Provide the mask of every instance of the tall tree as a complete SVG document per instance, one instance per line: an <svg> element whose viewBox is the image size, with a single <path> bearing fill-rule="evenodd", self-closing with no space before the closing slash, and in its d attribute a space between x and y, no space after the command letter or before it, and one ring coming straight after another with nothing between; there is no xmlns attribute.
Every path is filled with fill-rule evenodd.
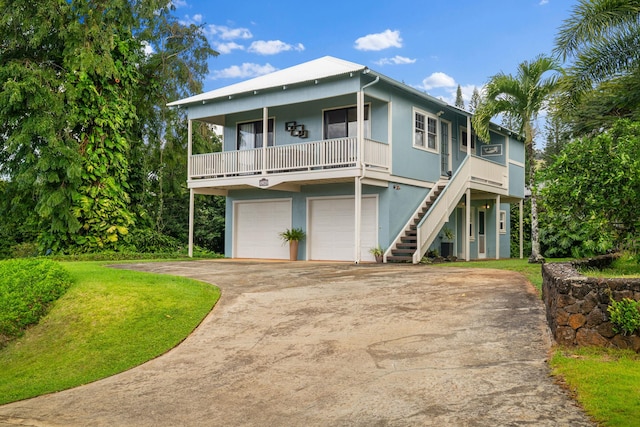
<svg viewBox="0 0 640 427"><path fill-rule="evenodd" d="M461 87L459 84L457 87L456 95L455 106L461 109L465 109L465 106L463 97Z"/></svg>
<svg viewBox="0 0 640 427"><path fill-rule="evenodd" d="M178 98L200 88L197 83L206 72L206 58L213 52L197 27L183 27L170 15L170 0L151 0L140 2L117 0L100 1L90 0L11 2L0 1L0 82L4 82L0 88L0 175L7 177L15 202L25 207L32 206L28 216L37 219L40 249L61 252L129 249L132 242L125 238L134 227L146 224L143 197L150 164L142 163L148 160L149 147L173 131L162 94Z"/></svg>
<svg viewBox="0 0 640 427"><path fill-rule="evenodd" d="M585 134L594 131L598 132L609 126L620 117L633 117L640 120L640 28L640 0L580 0L573 9L571 15L562 25L556 38L556 47L555 52L570 63L562 82L564 95L559 111L573 126L577 134Z"/></svg>
<svg viewBox="0 0 640 427"><path fill-rule="evenodd" d="M575 60L572 66L567 69L569 88L578 93L584 90L592 88L594 83L605 80L617 75L631 73L639 73L640 57L640 0L580 0L574 8L570 17L563 23L556 38L556 50L564 59L571 58Z"/></svg>
<svg viewBox="0 0 640 427"><path fill-rule="evenodd" d="M526 152L529 163L528 185L532 191L531 204L531 227L532 251L529 262L540 262L544 260L540 252L540 245L538 235L538 222L535 183L534 123L539 113L546 105L550 97L557 88L558 76L556 72L560 71L559 65L550 57L541 55L530 61L524 61L518 67L516 76L499 73L491 77L485 87L483 96L472 119L474 128L479 138L486 142L490 142L489 123L492 118L501 113L505 113L520 118L520 133L524 135Z"/></svg>
<svg viewBox="0 0 640 427"><path fill-rule="evenodd" d="M474 112L479 104L481 99L479 91L477 87L474 87L471 98L469 104L469 110L470 112Z"/></svg>

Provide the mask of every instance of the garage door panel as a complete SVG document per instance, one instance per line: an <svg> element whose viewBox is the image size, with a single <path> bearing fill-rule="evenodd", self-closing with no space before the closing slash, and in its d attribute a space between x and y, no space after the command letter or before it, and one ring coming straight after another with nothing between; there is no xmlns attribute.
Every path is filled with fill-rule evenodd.
<svg viewBox="0 0 640 427"><path fill-rule="evenodd" d="M289 259L288 245L283 245L278 234L291 226L291 200L279 200L239 202L234 203L234 212L235 246L234 257L242 258Z"/></svg>
<svg viewBox="0 0 640 427"><path fill-rule="evenodd" d="M355 207L355 198L323 198L321 199L313 199L309 201L309 259L320 260L340 260L349 261L354 259L355 221L354 217ZM377 245L377 199L373 197L364 197L362 201L361 242L361 259L374 261L373 256L369 253L369 249Z"/></svg>

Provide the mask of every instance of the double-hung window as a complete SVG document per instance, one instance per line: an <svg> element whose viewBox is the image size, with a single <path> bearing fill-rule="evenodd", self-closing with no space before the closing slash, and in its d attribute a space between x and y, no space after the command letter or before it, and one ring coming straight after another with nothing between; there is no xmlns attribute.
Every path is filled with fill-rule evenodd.
<svg viewBox="0 0 640 427"><path fill-rule="evenodd" d="M437 118L419 110L414 110L414 141L413 143L414 147L436 152L438 151L438 147L437 143L438 139L438 135L437 131L438 127L438 123Z"/></svg>
<svg viewBox="0 0 640 427"><path fill-rule="evenodd" d="M507 222L506 211L504 210L500 210L499 215L499 233L502 234L506 234L507 228Z"/></svg>
<svg viewBox="0 0 640 427"><path fill-rule="evenodd" d="M237 124L237 150L246 150L256 148L262 148L264 139L263 121L261 120L242 123ZM274 146L274 119L268 119L268 131L267 142L268 146Z"/></svg>

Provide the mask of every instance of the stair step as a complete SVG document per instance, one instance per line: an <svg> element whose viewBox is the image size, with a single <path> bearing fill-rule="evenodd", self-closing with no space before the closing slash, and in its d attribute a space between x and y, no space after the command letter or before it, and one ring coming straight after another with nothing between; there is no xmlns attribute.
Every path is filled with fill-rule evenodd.
<svg viewBox="0 0 640 427"><path fill-rule="evenodd" d="M412 235L406 235L401 237L400 240L402 244L409 243L414 243L417 241L417 237L414 232L414 234Z"/></svg>
<svg viewBox="0 0 640 427"><path fill-rule="evenodd" d="M415 252L417 245L416 241L415 240L412 242L406 242L398 243L396 246L397 249L409 249Z"/></svg>
<svg viewBox="0 0 640 427"><path fill-rule="evenodd" d="M414 259L410 256L387 256L386 260L388 264L389 263L411 263Z"/></svg>
<svg viewBox="0 0 640 427"><path fill-rule="evenodd" d="M407 248L397 248L391 250L392 255L396 256L399 255L401 256L405 254L409 254L412 255L415 251L415 249Z"/></svg>

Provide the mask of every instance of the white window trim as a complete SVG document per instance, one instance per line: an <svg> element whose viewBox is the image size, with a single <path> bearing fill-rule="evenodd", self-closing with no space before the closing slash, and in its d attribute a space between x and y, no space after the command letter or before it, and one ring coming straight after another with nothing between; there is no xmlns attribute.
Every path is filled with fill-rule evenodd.
<svg viewBox="0 0 640 427"><path fill-rule="evenodd" d="M499 233L502 234L506 234L507 228L507 215L506 217L507 212L504 210L500 210L499 213ZM504 219L503 221L503 217L504 215Z"/></svg>
<svg viewBox="0 0 640 427"><path fill-rule="evenodd" d="M460 126L459 131L459 147L460 151L466 152L467 150L467 142L466 138L463 138L463 133L467 133L467 127L465 126ZM477 138L475 132L474 133L472 129L471 140L471 150L472 154L475 154L476 146L476 142Z"/></svg>
<svg viewBox="0 0 640 427"><path fill-rule="evenodd" d="M414 107L412 110L411 124L412 134L412 144L413 148L438 154L440 151L440 134L439 130L440 122L436 115ZM415 124L416 114L420 114L425 116L425 146L419 146L415 144L415 130L416 132ZM436 121L436 134L435 149L429 148L427 143L428 137L428 119L430 118Z"/></svg>
<svg viewBox="0 0 640 427"><path fill-rule="evenodd" d="M325 140L327 139L325 133L325 112L328 111L338 110L352 108L357 107L356 103L349 105L339 106L327 108L323 108L321 112L321 116L322 130L321 128L322 135L322 139ZM371 139L371 132L372 110L372 102L365 102L362 106L368 106L369 114L369 119L364 121L364 138Z"/></svg>

